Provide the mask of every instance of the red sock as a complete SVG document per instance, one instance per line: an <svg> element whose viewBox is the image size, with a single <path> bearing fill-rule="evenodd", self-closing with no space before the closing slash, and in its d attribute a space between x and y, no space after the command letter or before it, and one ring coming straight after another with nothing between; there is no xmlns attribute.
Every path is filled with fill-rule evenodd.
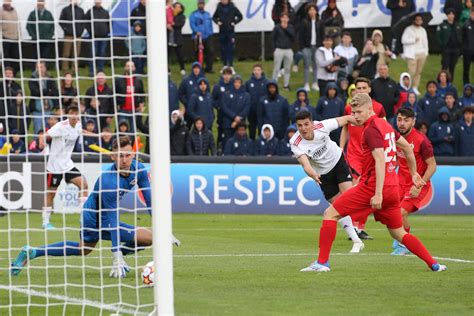
<svg viewBox="0 0 474 316"><path fill-rule="evenodd" d="M337 225L337 221L333 220L323 220L321 230L320 228L319 250L318 263L323 264L328 263L329 256L334 238L335 240Z"/></svg>
<svg viewBox="0 0 474 316"><path fill-rule="evenodd" d="M408 227L404 227L405 231L408 233L410 233L410 228L411 228L409 225Z"/></svg>
<svg viewBox="0 0 474 316"><path fill-rule="evenodd" d="M403 245L404 245L414 254L424 261L431 269L431 266L437 262L430 254L423 244L413 235L409 234L405 234L405 235L402 240Z"/></svg>
<svg viewBox="0 0 474 316"><path fill-rule="evenodd" d="M360 221L359 220L359 224L358 228L361 230L364 230L365 229L365 225L367 221L368 217L368 216L364 218Z"/></svg>

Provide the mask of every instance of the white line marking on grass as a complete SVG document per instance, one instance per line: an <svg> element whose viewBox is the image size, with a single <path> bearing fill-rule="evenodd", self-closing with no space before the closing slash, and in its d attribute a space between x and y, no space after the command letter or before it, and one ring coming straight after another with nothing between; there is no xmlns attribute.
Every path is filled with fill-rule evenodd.
<svg viewBox="0 0 474 316"><path fill-rule="evenodd" d="M145 315L149 313L137 312L136 310L119 307L115 305L101 303L101 302L82 299L71 297L55 294L40 291L21 287L0 285L0 290L12 291L24 294L29 296L33 296L40 297L62 301L79 305L83 305L110 311L131 314L141 314Z"/></svg>

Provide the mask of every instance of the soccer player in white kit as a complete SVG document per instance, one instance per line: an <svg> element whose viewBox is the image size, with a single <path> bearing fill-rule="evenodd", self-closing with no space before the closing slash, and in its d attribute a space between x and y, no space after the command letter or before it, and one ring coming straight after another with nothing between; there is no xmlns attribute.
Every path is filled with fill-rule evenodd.
<svg viewBox="0 0 474 316"><path fill-rule="evenodd" d="M311 112L302 110L296 114L296 123L298 131L290 140L291 149L294 155L302 166L306 174L319 184L327 201L332 204L337 198L337 197L347 190L352 187L352 177L341 149L329 136L330 132L350 123L355 123L354 117L348 115L332 119L324 120L320 122L312 120ZM364 244L358 236L353 226L351 217L347 216L339 220L339 223L354 243L350 253L358 253L364 248Z"/></svg>
<svg viewBox="0 0 474 316"><path fill-rule="evenodd" d="M49 152L49 156L47 164L47 193L45 198L42 216L42 227L45 229L54 229L54 227L50 222L50 217L53 210L53 201L58 187L64 177L66 183L71 183L78 187L80 191L80 207L84 203L87 198L88 190L87 182L78 169L74 165L71 156L77 140L80 136L82 132L82 126L80 120L78 106L72 105L67 108L67 114L68 118L55 124L44 134L45 140L51 137L51 143Z"/></svg>

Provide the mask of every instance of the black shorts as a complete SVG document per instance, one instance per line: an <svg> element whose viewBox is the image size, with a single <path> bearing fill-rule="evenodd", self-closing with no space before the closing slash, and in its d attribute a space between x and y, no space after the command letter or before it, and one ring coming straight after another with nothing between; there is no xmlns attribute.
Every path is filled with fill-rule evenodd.
<svg viewBox="0 0 474 316"><path fill-rule="evenodd" d="M64 174L66 183L70 183L72 179L82 176L81 172L75 167L74 168L67 172L63 174L64 173L58 174L48 173L47 179L47 183L48 187L58 187L60 184Z"/></svg>
<svg viewBox="0 0 474 316"><path fill-rule="evenodd" d="M339 160L330 172L320 177L321 183L320 187L325 197L328 201L332 198L339 193L339 184L346 182L352 182L352 176L349 168L346 162L344 155L342 154Z"/></svg>

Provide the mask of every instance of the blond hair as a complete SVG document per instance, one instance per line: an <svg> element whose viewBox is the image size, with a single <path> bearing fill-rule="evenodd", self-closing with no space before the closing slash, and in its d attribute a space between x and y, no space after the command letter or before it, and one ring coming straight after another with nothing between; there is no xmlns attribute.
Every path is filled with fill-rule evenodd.
<svg viewBox="0 0 474 316"><path fill-rule="evenodd" d="M368 94L364 93L357 93L352 99L350 103L351 107L357 107L367 105L372 105L372 100Z"/></svg>

